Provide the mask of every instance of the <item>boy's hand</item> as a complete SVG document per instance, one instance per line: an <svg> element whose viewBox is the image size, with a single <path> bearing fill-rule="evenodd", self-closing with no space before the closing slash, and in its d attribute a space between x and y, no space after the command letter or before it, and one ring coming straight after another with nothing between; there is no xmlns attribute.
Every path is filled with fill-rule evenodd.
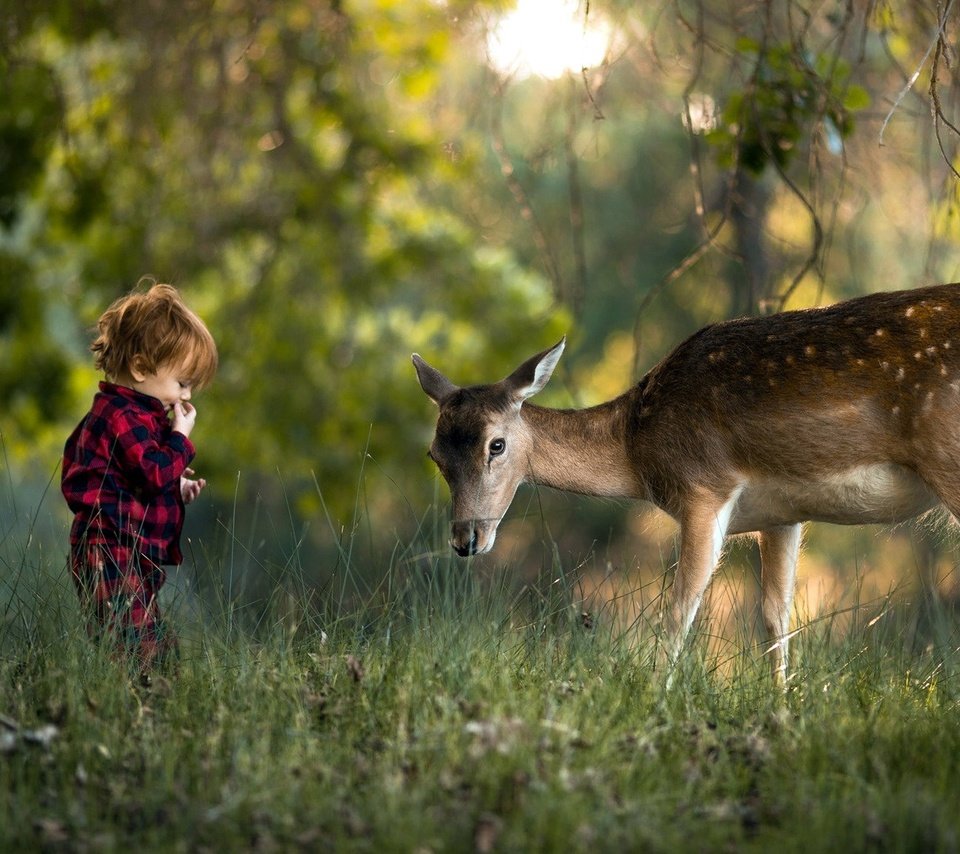
<svg viewBox="0 0 960 854"><path fill-rule="evenodd" d="M202 478L195 480L190 477L195 474L194 469L186 468L180 480L181 495L185 504L190 504L198 497L201 491L206 485L206 480Z"/></svg>
<svg viewBox="0 0 960 854"><path fill-rule="evenodd" d="M181 401L174 404L172 410L173 414L172 429L183 434L188 438L196 422L196 408L190 403L186 401Z"/></svg>

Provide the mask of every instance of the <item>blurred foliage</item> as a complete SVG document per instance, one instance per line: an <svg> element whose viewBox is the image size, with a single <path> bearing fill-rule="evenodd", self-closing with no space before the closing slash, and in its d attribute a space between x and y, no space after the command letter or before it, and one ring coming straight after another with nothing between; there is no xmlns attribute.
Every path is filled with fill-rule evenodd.
<svg viewBox="0 0 960 854"><path fill-rule="evenodd" d="M55 139L59 123L60 107L52 70L40 63L23 64L7 58L3 63L4 96L0 103L0 224L8 229L16 223L18 213L17 200L23 194L28 193L43 171L48 153Z"/></svg>
<svg viewBox="0 0 960 854"><path fill-rule="evenodd" d="M563 405L591 403L617 393L692 329L775 294L800 304L949 277L958 268L956 194L947 165L954 143L931 134L931 92L943 111L954 105L953 63L932 65L932 47L956 35L952 20L939 30L936 11L902 1L805 11L792 2L740 9L706 0L657 7L612 0L581 5L582 20L605 19L614 33L606 63L560 79L512 78L487 66L484 37L510 3L496 0L191 0L51 0L4 4L0 19L0 429L12 462L49 472L66 432L88 407L96 382L86 347L98 313L146 273L174 283L209 324L221 348L222 368L213 386L198 399L197 469L210 480L213 515L228 516L255 497L289 515L294 530L324 514L347 523L360 501L387 534L416 523L436 486L425 452L434 413L415 382L408 355L416 350L461 383L498 379L531 353L569 334L571 347L543 400ZM610 512L584 522L587 543L611 530ZM762 293L742 298L749 277L762 278ZM369 472L377 472L376 489L363 489Z"/></svg>
<svg viewBox="0 0 960 854"><path fill-rule="evenodd" d="M778 45L764 49L753 39L743 38L736 45L738 51L754 59L755 65L749 90L730 93L722 109L718 127L706 134L707 141L718 148L717 160L722 166L731 167L738 163L754 174L760 174L771 161L780 169L788 167L802 140L809 135L809 128L816 123L823 124L829 150L834 154L841 153L843 140L849 137L855 126L853 114L870 106L870 96L862 86L849 84L849 64L822 55L811 58L797 52L792 45Z"/></svg>
<svg viewBox="0 0 960 854"><path fill-rule="evenodd" d="M431 198L437 185L468 181L476 163L444 149L444 125L429 119L442 79L440 70L456 46L455 10L427 2L353 4L224 0L209 4L101 3L95 10L59 4L25 22L5 83L16 84L19 100L5 99L3 150L12 152L27 143L34 156L19 162L2 188L3 216L12 253L3 269L4 299L17 303L27 337L9 341L11 372L22 377L18 391L40 400L44 417L63 416L63 399L38 375L28 383L15 341L41 342L42 300L23 301L30 275L44 277L47 299L64 299L87 328L106 304L146 271L177 284L214 330L223 362L215 387L200 401L199 464L212 481L231 484L241 469L264 491L278 469L306 514L318 511L312 471L338 514L346 515L355 500L357 470L364 453L402 470L410 450L424 447L430 412L416 388L408 355L416 348L469 361L491 353L490 369L503 371L531 347L560 337L567 323L540 276L519 266L507 247L487 246L453 208ZM89 401L73 401L75 418Z"/></svg>

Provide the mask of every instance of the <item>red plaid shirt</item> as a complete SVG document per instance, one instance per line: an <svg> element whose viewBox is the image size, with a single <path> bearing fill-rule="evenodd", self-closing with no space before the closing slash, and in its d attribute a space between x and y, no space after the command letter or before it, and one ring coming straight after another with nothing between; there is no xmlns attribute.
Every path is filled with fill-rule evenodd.
<svg viewBox="0 0 960 854"><path fill-rule="evenodd" d="M179 542L185 513L179 480L195 454L194 446L186 436L173 430L162 403L157 399L122 386L101 382L90 412L80 423L66 442L62 470L61 489L75 517L69 538L74 551L86 544L121 543L132 546L158 564L180 564L182 559Z"/></svg>

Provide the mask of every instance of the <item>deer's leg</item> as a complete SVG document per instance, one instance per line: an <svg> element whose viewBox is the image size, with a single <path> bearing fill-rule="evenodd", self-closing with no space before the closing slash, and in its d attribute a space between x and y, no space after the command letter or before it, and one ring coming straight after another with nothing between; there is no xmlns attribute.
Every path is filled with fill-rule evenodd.
<svg viewBox="0 0 960 854"><path fill-rule="evenodd" d="M954 476L950 473L945 473L938 471L932 477L928 472L921 470L920 475L934 491L944 506L956 521L960 524L960 471Z"/></svg>
<svg viewBox="0 0 960 854"><path fill-rule="evenodd" d="M680 519L680 553L667 618L666 651L671 665L676 662L721 555L730 518L740 493L739 489L722 499L714 495L702 495L688 502Z"/></svg>
<svg viewBox="0 0 960 854"><path fill-rule="evenodd" d="M759 542L762 570L761 574L762 612L768 639L775 645L772 651L772 663L774 680L781 686L785 685L788 661L788 638L790 613L795 587L796 569L802 533L802 525L781 526L761 531L759 535Z"/></svg>
<svg viewBox="0 0 960 854"><path fill-rule="evenodd" d="M934 492L956 525L960 525L960 470L957 463L957 458L960 453L960 440L945 442L943 447L937 447L928 460L926 465L917 467L919 475ZM921 583L925 594L932 594L933 600L937 598L936 580L930 566L920 564Z"/></svg>

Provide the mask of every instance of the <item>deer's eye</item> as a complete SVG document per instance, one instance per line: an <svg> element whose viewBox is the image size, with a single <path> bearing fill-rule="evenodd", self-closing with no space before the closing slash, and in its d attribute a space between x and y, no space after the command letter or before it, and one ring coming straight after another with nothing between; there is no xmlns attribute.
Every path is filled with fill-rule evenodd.
<svg viewBox="0 0 960 854"><path fill-rule="evenodd" d="M491 458L503 454L506 447L506 443L504 439L500 438L496 438L489 443L489 454Z"/></svg>

